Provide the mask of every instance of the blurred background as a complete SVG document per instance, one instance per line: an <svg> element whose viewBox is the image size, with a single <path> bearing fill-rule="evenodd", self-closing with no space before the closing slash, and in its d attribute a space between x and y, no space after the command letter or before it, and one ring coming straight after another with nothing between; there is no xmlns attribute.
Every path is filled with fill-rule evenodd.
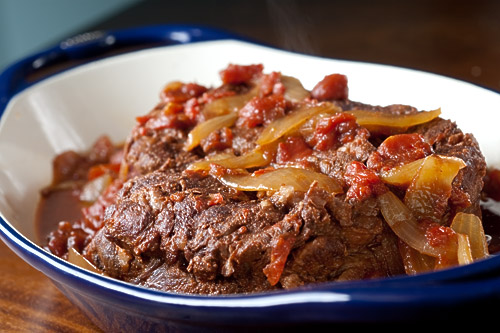
<svg viewBox="0 0 500 333"><path fill-rule="evenodd" d="M382 0L377 1L361 0L259 0L245 1L223 0L186 0L182 1L152 0L0 0L0 69L16 60L75 34L98 29L113 29L153 24L182 23L207 25L232 31L260 42L295 51L327 57L382 63L415 68L446 75L473 82L500 91L500 1L482 0L471 1L457 0L438 0L404 1Z"/></svg>
<svg viewBox="0 0 500 333"><path fill-rule="evenodd" d="M16 60L75 34L93 30L112 29L157 24L178 23L199 24L226 29L257 41L294 51L328 57L389 64L425 70L469 81L496 90L500 90L500 1L484 0L469 1L461 0L437 0L405 1L383 0L259 0L245 1L223 0L186 0L180 1L150 0L0 0L0 69Z"/></svg>
<svg viewBox="0 0 500 333"><path fill-rule="evenodd" d="M138 0L47 0L0 0L0 68L3 68L13 61L53 44L69 36L80 32L93 24L97 23L140 1Z"/></svg>

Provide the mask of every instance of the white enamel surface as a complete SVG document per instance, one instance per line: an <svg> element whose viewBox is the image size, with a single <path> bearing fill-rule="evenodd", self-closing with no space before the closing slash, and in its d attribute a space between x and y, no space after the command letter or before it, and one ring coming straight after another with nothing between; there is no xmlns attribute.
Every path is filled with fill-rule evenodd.
<svg viewBox="0 0 500 333"><path fill-rule="evenodd" d="M500 166L500 136L498 128L500 113L500 94L460 81L427 73L387 66L334 60L294 54L278 50L237 41L216 41L146 50L110 58L79 67L48 79L26 90L11 100L0 122L0 211L2 217L30 239L34 240L34 217L39 190L51 181L51 160L56 154L68 149L85 150L102 134L108 134L116 142L123 141L133 125L135 116L147 113L158 101L158 95L164 84L176 80L216 86L220 84L218 72L230 63L244 64L263 63L266 72L277 71L299 78L309 90L327 74L342 73L348 75L350 99L377 105L402 104L412 105L423 111L442 107L442 117L454 120L466 132L473 133L478 140L489 165Z"/></svg>

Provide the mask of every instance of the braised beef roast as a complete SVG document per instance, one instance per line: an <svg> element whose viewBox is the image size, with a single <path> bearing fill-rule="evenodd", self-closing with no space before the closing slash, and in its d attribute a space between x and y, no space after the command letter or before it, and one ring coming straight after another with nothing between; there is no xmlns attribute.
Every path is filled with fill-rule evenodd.
<svg viewBox="0 0 500 333"><path fill-rule="evenodd" d="M377 195L392 190L402 201L408 187L384 183L380 177L382 173L432 155L457 158L464 162L446 195L437 193L434 198L435 206L430 218L418 219L422 225L448 229L456 212L472 213L480 217L479 201L486 171L485 161L473 136L461 132L453 122L438 117L408 125L362 124L356 110L394 117L395 123L409 115L423 113L410 106L396 105L381 107L350 101L347 97L347 79L338 73L326 77L309 93L295 80L276 72L263 74L261 65L240 66L231 65L221 73L222 87L208 88L192 83L171 83L162 91L160 103L148 114L140 117L122 149L113 150L106 144L105 161L82 157L87 163L73 163L74 173L85 174L100 168L92 181L109 174L108 184L94 201L86 204L80 221L64 221L49 237L47 249L65 258L69 247L74 247L102 272L114 278L156 289L183 293L214 294L244 293L293 288L313 283L389 277L405 274L404 240L399 238L381 214ZM318 181L311 181L304 190L287 184L289 179L278 179L283 185L278 188L250 189L227 182L226 175L251 179L282 168L301 168L330 178L341 189L334 193ZM269 145L260 145L259 140L267 128L301 110L326 105L334 108L335 112L318 113L307 118ZM234 167L218 163L222 159L231 160L258 151L267 162ZM195 127L232 113L235 117L193 140ZM90 181L80 179L79 194ZM208 160L203 168L198 162Z"/></svg>

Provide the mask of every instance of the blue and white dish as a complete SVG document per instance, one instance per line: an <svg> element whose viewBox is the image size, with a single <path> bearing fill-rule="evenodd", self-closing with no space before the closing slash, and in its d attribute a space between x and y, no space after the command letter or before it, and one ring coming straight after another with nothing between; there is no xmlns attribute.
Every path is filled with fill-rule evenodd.
<svg viewBox="0 0 500 333"><path fill-rule="evenodd" d="M450 78L419 71L383 65L329 59L293 53L246 41L227 33L201 27L177 26L156 26L110 32L100 32L80 36L11 65L0 76L0 236L9 247L28 263L52 279L56 286L95 323L106 331L139 331L234 327L255 327L281 325L387 322L394 320L414 320L416 315L432 316L436 314L490 301L500 297L500 257L496 256L469 265L416 276L353 282L331 283L294 290L261 294L225 296L206 296L182 295L147 289L95 274L75 266L45 251L38 244L34 221L39 192L51 180L51 159L66 149L85 151L101 134L107 134L116 142L123 141L133 126L135 117L146 113L156 104L161 87L167 82L177 80L215 86L220 83L217 73L231 63L243 64L262 63L266 71L278 71L299 78L309 89L328 73L341 73L348 76L350 99L376 105L409 104L423 110L442 108L442 117L454 120L460 128L475 135L490 166L500 166L500 136L497 132L500 115L500 95L493 91ZM156 44L154 47L89 61L95 56L116 46L140 44ZM50 67L69 60L85 62L80 65L45 76Z"/></svg>

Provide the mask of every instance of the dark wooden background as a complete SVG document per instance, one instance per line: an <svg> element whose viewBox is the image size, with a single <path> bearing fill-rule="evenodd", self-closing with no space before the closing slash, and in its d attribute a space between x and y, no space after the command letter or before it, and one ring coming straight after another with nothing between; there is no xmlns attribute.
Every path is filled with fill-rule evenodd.
<svg viewBox="0 0 500 333"><path fill-rule="evenodd" d="M134 8L91 28L100 29L110 29L148 24L179 23L194 23L222 28L271 45L298 52L334 58L381 63L414 68L437 73L473 82L500 91L500 2L483 0L468 1L462 0L423 0L419 1L369 0L266 0L243 1L227 0L189 0L176 2L155 0L144 2Z"/></svg>
<svg viewBox="0 0 500 333"><path fill-rule="evenodd" d="M228 0L211 1L207 0L159 1L143 1L104 21L89 27L84 31L120 28L169 23L198 24L225 29L251 39L281 48L303 53L327 57L387 64L408 67L436 73L468 81L495 90L500 90L500 1L475 0L471 1L456 0L436 1L394 1L342 0L332 1L310 0L305 1L265 0L244 1ZM51 284L47 278L15 256L5 245L0 244L0 331L95 332L99 330Z"/></svg>

